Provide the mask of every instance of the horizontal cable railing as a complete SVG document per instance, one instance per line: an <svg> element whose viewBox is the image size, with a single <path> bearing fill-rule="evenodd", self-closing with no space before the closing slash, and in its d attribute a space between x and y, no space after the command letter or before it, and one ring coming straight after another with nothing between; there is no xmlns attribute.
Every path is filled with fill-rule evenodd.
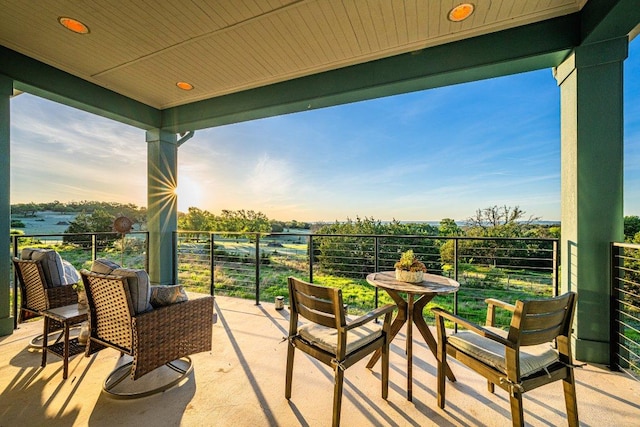
<svg viewBox="0 0 640 427"><path fill-rule="evenodd" d="M622 370L634 378L640 380L640 244L612 243L611 311L610 350L610 369L615 370Z"/></svg>
<svg viewBox="0 0 640 427"><path fill-rule="evenodd" d="M558 247L556 239L508 238L487 238L379 235L332 235L283 233L222 233L178 232L178 282L195 290L210 289L220 294L255 299L256 305L263 301L273 301L276 296L288 297L286 278L291 275L317 283L343 288L343 296L350 309L364 311L378 304L381 298L385 303L389 299L366 282L367 274L378 271L393 270L401 252L411 249L426 266L429 272L450 277L460 282L461 288L456 295L438 297L433 302L479 322L485 321L485 299L491 297L513 302L519 298L556 295L558 291Z"/></svg>

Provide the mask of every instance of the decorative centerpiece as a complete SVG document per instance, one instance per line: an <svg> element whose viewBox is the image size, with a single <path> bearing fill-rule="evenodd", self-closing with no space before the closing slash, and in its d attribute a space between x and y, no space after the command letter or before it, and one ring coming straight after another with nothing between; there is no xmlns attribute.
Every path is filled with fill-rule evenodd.
<svg viewBox="0 0 640 427"><path fill-rule="evenodd" d="M424 273L427 271L426 266L420 261L419 261L411 249L402 253L400 260L395 263L395 274L396 280L411 283L418 283L422 282Z"/></svg>

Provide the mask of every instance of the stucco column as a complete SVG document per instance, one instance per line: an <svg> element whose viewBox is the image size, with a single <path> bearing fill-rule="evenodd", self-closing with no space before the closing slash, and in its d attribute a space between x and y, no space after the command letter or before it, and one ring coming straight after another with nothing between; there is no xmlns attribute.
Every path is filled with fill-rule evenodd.
<svg viewBox="0 0 640 427"><path fill-rule="evenodd" d="M148 144L148 202L147 221L149 233L149 275L152 283L165 285L175 283L175 249L173 243L173 235L177 228L177 199L175 191L177 187L177 140L175 134L157 129L146 132L146 140Z"/></svg>
<svg viewBox="0 0 640 427"><path fill-rule="evenodd" d="M574 329L574 355L579 360L603 364L608 361L609 344L610 242L623 241L623 62L628 53L628 39L620 38L599 43L578 47L554 72L560 89L561 111L561 228L561 284L563 293L570 290L578 292L577 308Z"/></svg>
<svg viewBox="0 0 640 427"><path fill-rule="evenodd" d="M5 245L9 243L10 229L10 99L13 89L13 81L4 75L0 75L0 236L5 240ZM11 334L13 330L13 319L10 315L11 300L10 295L10 281L11 261L9 249L7 245L4 250L0 251L0 336Z"/></svg>

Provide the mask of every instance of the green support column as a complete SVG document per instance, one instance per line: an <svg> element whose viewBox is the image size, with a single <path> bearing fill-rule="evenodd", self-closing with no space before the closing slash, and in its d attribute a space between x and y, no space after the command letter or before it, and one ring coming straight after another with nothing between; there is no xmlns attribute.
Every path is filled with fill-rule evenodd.
<svg viewBox="0 0 640 427"><path fill-rule="evenodd" d="M177 199L175 191L177 187L177 145L176 134L158 130L153 130L146 133L146 140L148 144L148 204L147 219L149 234L149 275L152 283L165 285L175 283L175 250L172 237L177 229Z"/></svg>
<svg viewBox="0 0 640 427"><path fill-rule="evenodd" d="M575 357L579 360L596 363L607 363L609 356L610 241L623 241L623 63L628 51L628 38L621 38L579 47L554 71L560 89L561 109L561 218L562 222L561 253L561 291L578 291L578 296L574 332Z"/></svg>
<svg viewBox="0 0 640 427"><path fill-rule="evenodd" d="M0 237L4 240L6 245L9 241L10 231L10 97L13 91L13 81L5 76L0 75ZM4 251L0 251L0 336L11 334L13 331L13 319L10 315L11 300L10 295L10 275L11 271L10 266L11 262L10 253L7 246Z"/></svg>

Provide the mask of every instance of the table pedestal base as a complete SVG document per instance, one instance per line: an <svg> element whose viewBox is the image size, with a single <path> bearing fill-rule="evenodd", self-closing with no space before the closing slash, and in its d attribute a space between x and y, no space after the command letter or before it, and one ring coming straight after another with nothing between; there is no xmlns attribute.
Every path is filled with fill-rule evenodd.
<svg viewBox="0 0 640 427"><path fill-rule="evenodd" d="M407 338L406 343L407 365L407 400L412 401L412 371L413 363L412 344L413 336L412 325L415 324L418 330L429 347L434 356L437 360L437 343L423 317L423 309L435 296L435 294L424 294L414 301L414 294L408 293L408 301L404 300L400 293L390 289L384 289L394 301L398 307L398 313L390 327L390 334L389 341L391 342L399 332L404 324L407 323ZM379 348L373 355L367 365L367 368L372 368L381 356L381 351ZM455 382L456 378L447 363L446 368L446 374L450 381Z"/></svg>

